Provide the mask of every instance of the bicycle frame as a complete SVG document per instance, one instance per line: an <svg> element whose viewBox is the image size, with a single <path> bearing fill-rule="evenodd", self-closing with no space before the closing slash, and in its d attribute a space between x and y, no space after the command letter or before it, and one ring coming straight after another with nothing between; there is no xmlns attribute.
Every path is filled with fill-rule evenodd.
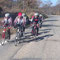
<svg viewBox="0 0 60 60"><path fill-rule="evenodd" d="M37 24L34 24L32 28L32 35L36 36L37 34Z"/></svg>
<svg viewBox="0 0 60 60"><path fill-rule="evenodd" d="M21 37L24 37L22 36L23 34L22 27L20 26L17 27L16 37L15 40L16 38L15 45L16 47L19 42L20 44Z"/></svg>
<svg viewBox="0 0 60 60"><path fill-rule="evenodd" d="M8 41L5 39L10 39L10 36L6 27L5 27L2 34L2 38L5 40L2 41L2 45ZM9 30L9 32L10 32L10 31Z"/></svg>

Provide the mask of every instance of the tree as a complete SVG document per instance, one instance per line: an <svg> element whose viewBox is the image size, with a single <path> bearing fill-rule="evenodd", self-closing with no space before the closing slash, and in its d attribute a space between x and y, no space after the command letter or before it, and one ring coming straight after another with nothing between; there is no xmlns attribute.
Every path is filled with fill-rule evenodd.
<svg viewBox="0 0 60 60"><path fill-rule="evenodd" d="M25 11L29 11L33 9L38 9L41 3L41 0L0 0L0 8L1 6L4 10L5 11L10 11L14 12L15 11L16 12L24 10Z"/></svg>
<svg viewBox="0 0 60 60"><path fill-rule="evenodd" d="M52 10L51 11L52 2L49 0L47 2L46 0L44 4L43 2L43 8L42 8L44 12L44 13L49 14L51 14Z"/></svg>
<svg viewBox="0 0 60 60"><path fill-rule="evenodd" d="M60 0L57 0L57 3L55 7L56 14L60 14Z"/></svg>

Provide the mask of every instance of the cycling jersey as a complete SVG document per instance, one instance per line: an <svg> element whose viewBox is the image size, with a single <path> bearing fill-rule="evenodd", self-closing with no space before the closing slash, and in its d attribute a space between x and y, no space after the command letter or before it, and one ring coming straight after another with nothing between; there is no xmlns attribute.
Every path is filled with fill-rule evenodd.
<svg viewBox="0 0 60 60"><path fill-rule="evenodd" d="M39 18L38 17L36 18L34 17L32 22L34 22L38 23L39 22Z"/></svg>
<svg viewBox="0 0 60 60"><path fill-rule="evenodd" d="M26 21L25 18L21 17L21 18L16 17L15 21L14 22L15 26L17 24L21 25L22 23L24 25Z"/></svg>
<svg viewBox="0 0 60 60"><path fill-rule="evenodd" d="M11 17L7 18L5 16L3 21L2 21L5 27L13 25L12 24L12 18Z"/></svg>

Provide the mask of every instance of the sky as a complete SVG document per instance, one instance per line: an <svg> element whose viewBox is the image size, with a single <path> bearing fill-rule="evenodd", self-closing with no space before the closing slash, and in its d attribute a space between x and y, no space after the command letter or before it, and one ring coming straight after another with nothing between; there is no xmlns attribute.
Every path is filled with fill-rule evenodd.
<svg viewBox="0 0 60 60"><path fill-rule="evenodd" d="M50 0L53 4L52 6L55 6L57 2L57 0ZM49 0L42 0L44 3ZM12 1L16 1L18 0L14 0Z"/></svg>
<svg viewBox="0 0 60 60"><path fill-rule="evenodd" d="M53 6L55 6L57 1L58 0L50 0L53 4ZM49 0L42 0L44 2Z"/></svg>

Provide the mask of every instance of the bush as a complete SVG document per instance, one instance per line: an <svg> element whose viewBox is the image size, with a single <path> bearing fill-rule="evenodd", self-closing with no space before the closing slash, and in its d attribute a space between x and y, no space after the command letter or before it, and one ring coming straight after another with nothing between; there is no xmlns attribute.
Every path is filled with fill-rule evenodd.
<svg viewBox="0 0 60 60"><path fill-rule="evenodd" d="M44 19L47 18L49 17L45 14L42 14Z"/></svg>

